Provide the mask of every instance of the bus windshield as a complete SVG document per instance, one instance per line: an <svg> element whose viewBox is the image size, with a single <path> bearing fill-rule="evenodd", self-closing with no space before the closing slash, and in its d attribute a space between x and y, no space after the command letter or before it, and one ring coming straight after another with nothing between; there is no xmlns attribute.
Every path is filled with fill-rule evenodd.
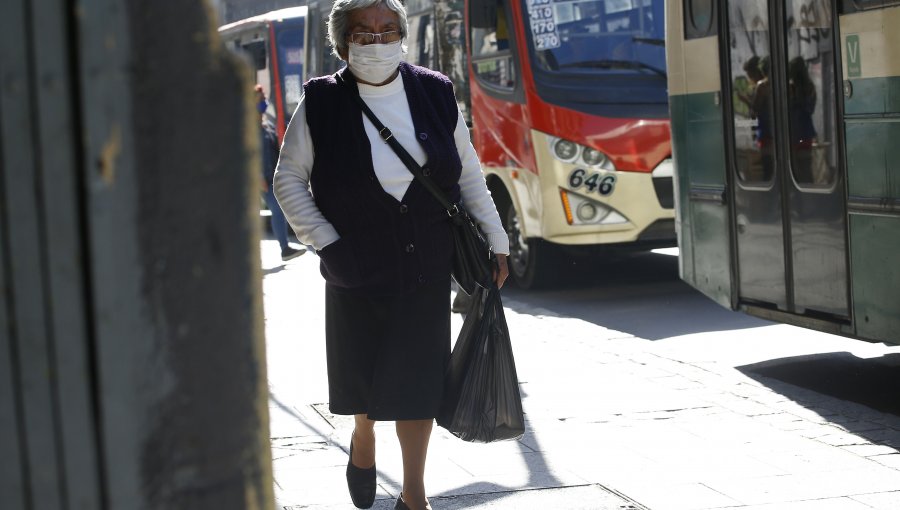
<svg viewBox="0 0 900 510"><path fill-rule="evenodd" d="M536 67L546 72L572 74L638 74L665 77L664 18L664 0L524 0L529 18L529 39Z"/></svg>

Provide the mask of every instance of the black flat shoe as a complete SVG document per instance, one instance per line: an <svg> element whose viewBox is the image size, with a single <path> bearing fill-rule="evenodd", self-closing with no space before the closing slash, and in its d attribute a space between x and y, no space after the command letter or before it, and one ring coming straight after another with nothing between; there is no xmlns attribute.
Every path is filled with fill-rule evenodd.
<svg viewBox="0 0 900 510"><path fill-rule="evenodd" d="M350 495L354 505L358 508L367 509L373 506L376 492L376 470L375 465L366 469L356 467L352 462L353 439L351 435L350 452L346 473L347 482Z"/></svg>
<svg viewBox="0 0 900 510"><path fill-rule="evenodd" d="M409 508L402 499L402 493L398 498L395 504L394 509L395 510L410 510Z"/></svg>

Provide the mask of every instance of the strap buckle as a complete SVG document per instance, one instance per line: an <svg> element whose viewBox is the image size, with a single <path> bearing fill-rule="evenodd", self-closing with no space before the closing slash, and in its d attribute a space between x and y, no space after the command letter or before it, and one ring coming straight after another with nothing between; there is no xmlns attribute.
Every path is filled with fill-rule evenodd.
<svg viewBox="0 0 900 510"><path fill-rule="evenodd" d="M388 142L389 139L393 137L393 135L391 131L385 126L378 132L384 142Z"/></svg>

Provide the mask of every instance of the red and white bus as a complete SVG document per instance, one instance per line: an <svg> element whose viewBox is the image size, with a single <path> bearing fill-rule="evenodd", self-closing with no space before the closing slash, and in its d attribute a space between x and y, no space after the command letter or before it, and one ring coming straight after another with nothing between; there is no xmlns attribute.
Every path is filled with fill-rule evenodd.
<svg viewBox="0 0 900 510"><path fill-rule="evenodd" d="M676 245L664 32L664 0L408 0L408 61L441 71L453 80L463 113L471 124L474 144L484 166L487 181L511 239L510 271L516 283L527 288L546 284L557 274L556 267L572 256L609 252L615 248L644 249ZM339 64L329 53L324 34L315 38L312 27L323 26L332 4L329 0L309 1L310 30L306 45L309 77L334 72Z"/></svg>
<svg viewBox="0 0 900 510"><path fill-rule="evenodd" d="M473 140L511 240L510 270L516 282L525 287L540 285L553 276L560 254L616 245L635 249L675 245L671 152L666 86L663 0L468 0L466 7Z"/></svg>

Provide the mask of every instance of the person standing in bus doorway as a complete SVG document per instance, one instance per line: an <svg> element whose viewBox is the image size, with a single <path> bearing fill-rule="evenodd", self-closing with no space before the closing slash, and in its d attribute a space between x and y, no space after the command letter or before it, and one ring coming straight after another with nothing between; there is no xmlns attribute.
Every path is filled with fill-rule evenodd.
<svg viewBox="0 0 900 510"><path fill-rule="evenodd" d="M508 274L506 257L510 247L448 78L436 72L403 62L403 39L408 30L406 10L400 0L336 0L328 18L328 36L334 54L349 64L333 75L312 79L304 85L303 95L285 136L275 179L275 193L300 241L315 248L321 259L320 269L325 279L326 347L330 412L354 417L346 474L351 499L358 508L371 508L376 492L375 442L374 425L377 420L394 421L403 461L403 485L395 509L429 510L424 481L426 456L434 419L439 411L450 350L450 276L452 257L451 227L446 211L418 181L379 135L353 96L357 93L424 171L452 200L462 202L483 229L497 254L496 285L502 286Z"/></svg>
<svg viewBox="0 0 900 510"><path fill-rule="evenodd" d="M791 59L788 64L788 100L789 122L791 137L791 151L794 175L798 183L802 185L810 185L825 181L821 178L822 170L818 167L814 173L813 160L813 148L817 143L817 134L813 121L813 116L816 107L817 95L814 84L809 74L806 61L799 56Z"/></svg>
<svg viewBox="0 0 900 510"><path fill-rule="evenodd" d="M279 155L279 148L277 136L274 127L266 116L266 112L268 104L262 86L258 84L254 88L257 109L261 117L260 131L261 137L262 165L262 189L264 198L270 213L270 222L272 230L280 246L282 261L287 261L304 254L307 250L293 248L289 244L286 218L274 195L273 181L275 170Z"/></svg>

